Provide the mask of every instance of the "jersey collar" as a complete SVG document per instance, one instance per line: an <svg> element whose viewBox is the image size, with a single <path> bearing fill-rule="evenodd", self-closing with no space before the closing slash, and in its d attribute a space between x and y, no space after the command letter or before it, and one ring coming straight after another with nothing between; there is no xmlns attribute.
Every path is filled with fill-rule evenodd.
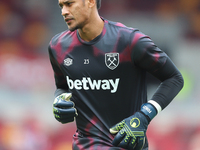
<svg viewBox="0 0 200 150"><path fill-rule="evenodd" d="M97 37L90 41L89 42L82 40L78 32L78 29L77 32L76 30L78 39L82 44L89 45L93 45L99 41L105 34L106 29L105 25L105 21L104 18L101 17L101 18L104 22L104 26L102 31L100 35L97 36Z"/></svg>

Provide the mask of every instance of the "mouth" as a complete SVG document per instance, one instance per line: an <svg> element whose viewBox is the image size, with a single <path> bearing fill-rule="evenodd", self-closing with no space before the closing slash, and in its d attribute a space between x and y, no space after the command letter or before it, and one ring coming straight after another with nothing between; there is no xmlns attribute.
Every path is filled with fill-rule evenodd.
<svg viewBox="0 0 200 150"><path fill-rule="evenodd" d="M67 24L72 23L70 22L74 19L70 18L66 18L64 19Z"/></svg>

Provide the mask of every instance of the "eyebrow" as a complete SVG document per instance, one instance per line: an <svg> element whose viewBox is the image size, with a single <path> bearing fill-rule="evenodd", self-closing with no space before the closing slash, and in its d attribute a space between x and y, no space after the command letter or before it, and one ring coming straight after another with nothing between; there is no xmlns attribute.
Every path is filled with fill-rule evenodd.
<svg viewBox="0 0 200 150"><path fill-rule="evenodd" d="M73 0L66 0L57 4L61 7L62 7L64 3L65 4L71 2Z"/></svg>

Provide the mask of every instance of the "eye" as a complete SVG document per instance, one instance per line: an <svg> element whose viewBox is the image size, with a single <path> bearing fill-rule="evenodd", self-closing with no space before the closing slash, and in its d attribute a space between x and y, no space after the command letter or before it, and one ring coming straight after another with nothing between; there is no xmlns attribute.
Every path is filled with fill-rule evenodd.
<svg viewBox="0 0 200 150"><path fill-rule="evenodd" d="M69 7L75 2L73 1L66 1L62 3L59 3L59 6L62 10L64 6Z"/></svg>
<svg viewBox="0 0 200 150"><path fill-rule="evenodd" d="M63 6L62 3L61 5L60 3L59 6L62 10Z"/></svg>
<svg viewBox="0 0 200 150"><path fill-rule="evenodd" d="M66 2L65 5L70 6L71 6L73 2Z"/></svg>

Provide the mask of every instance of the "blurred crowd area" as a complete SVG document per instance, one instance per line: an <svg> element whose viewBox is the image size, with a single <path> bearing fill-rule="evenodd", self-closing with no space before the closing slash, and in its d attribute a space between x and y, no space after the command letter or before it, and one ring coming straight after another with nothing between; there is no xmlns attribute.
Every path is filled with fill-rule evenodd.
<svg viewBox="0 0 200 150"><path fill-rule="evenodd" d="M55 88L53 74L48 57L48 44L53 35L67 29L67 27L60 13L57 1L51 0L1 0L0 5L0 104L0 150L70 150L71 146L72 136L76 129L74 123L63 125L57 122L54 118L52 111L53 96ZM200 71L198 68L200 52L200 0L102 0L102 6L99 12L104 17L114 21L119 21L129 26L141 29L153 39L174 61L183 74L185 81L185 85L181 93L175 99L169 107L156 117L149 127L148 133L150 145L150 150L198 150L200 146L200 119L195 117L200 113L199 75ZM153 78L149 76L149 86L150 96L153 92L157 85L157 81Z"/></svg>
<svg viewBox="0 0 200 150"><path fill-rule="evenodd" d="M103 7L102 12L106 14L108 14L112 13L116 15L123 14L128 14L126 13L133 14L139 12L146 13L144 14L152 13L155 15L160 15L165 19L171 21L169 20L176 19L183 19L183 26L185 31L183 33L183 37L189 40L191 39L194 40L198 40L200 37L200 27L199 29L200 23L200 1L198 0L190 0L192 1L184 0L133 0L108 0L104 1L102 0L103 2Z"/></svg>

